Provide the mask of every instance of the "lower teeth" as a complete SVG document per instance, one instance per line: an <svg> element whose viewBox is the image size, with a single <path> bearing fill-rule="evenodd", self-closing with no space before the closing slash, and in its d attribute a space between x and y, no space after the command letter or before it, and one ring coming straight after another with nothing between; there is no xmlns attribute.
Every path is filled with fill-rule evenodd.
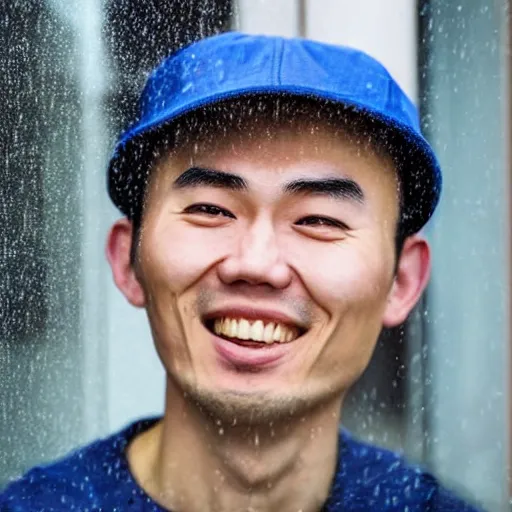
<svg viewBox="0 0 512 512"><path fill-rule="evenodd" d="M238 338L234 337L230 337L223 334L218 334L218 336L220 336L228 340L228 341L235 342L239 344L256 345L270 345L275 343L277 342L273 342L267 343L264 341L256 341L251 339L249 340L245 340Z"/></svg>

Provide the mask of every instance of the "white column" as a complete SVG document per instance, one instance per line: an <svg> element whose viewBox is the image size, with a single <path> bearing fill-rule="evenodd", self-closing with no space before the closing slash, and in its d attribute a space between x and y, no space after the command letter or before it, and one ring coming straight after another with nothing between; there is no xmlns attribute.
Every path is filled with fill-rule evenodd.
<svg viewBox="0 0 512 512"><path fill-rule="evenodd" d="M89 439L120 429L129 422L142 417L161 413L163 409L165 388L164 370L155 350L145 312L132 307L115 286L105 255L106 236L111 225L120 215L108 198L106 187L106 166L110 156L107 145L116 135L109 133L108 120L105 115L103 101L107 86L107 61L101 41L103 0L84 0L74 11L77 31L80 35L80 52L81 58L80 75L83 94L83 214L84 223L82 241L82 314L83 364L84 424L85 437Z"/></svg>
<svg viewBox="0 0 512 512"><path fill-rule="evenodd" d="M291 37L299 35L298 30L298 5L297 0L237 0L234 21L234 29L253 34L258 34L277 35Z"/></svg>
<svg viewBox="0 0 512 512"><path fill-rule="evenodd" d="M106 296L108 272L104 252L105 235L108 229L106 221L107 201L105 186L105 162L107 151L108 133L103 110L103 101L106 90L106 74L104 49L102 44L103 0L72 0L66 3L55 0L48 0L48 6L73 30L76 60L69 63L76 75L80 94L80 142L78 149L77 161L81 162L80 171L81 200L80 215L82 222L70 236L80 236L80 284L80 325L69 326L78 343L71 356L73 365L77 368L76 373L81 375L81 390L82 398L80 409L83 416L80 439L81 443L107 433L108 399L106 385L108 370L108 348L107 337L108 305Z"/></svg>
<svg viewBox="0 0 512 512"><path fill-rule="evenodd" d="M108 348L106 341L107 306L105 297L107 270L104 254L105 219L106 207L104 169L107 135L102 103L105 92L105 61L102 42L102 0L84 0L80 2L74 1L74 8L70 11L78 36L78 49L80 57L79 77L82 96L82 135L83 139L82 198L82 280L82 351L84 408L84 436L89 440L105 433L107 429L107 397L105 386L108 367Z"/></svg>
<svg viewBox="0 0 512 512"><path fill-rule="evenodd" d="M416 0L394 0L390 1L376 0L304 0L306 4L306 33L307 37L335 44L341 44L361 49L382 62L413 101L417 99L417 83L416 74L417 67Z"/></svg>

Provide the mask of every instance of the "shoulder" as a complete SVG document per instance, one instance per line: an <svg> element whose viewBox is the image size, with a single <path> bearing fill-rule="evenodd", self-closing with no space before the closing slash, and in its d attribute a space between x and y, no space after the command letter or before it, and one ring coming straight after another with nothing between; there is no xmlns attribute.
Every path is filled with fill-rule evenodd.
<svg viewBox="0 0 512 512"><path fill-rule="evenodd" d="M461 500L447 489L442 487L433 475L419 466L410 464L400 454L356 440L351 434L344 430L340 434L340 459L336 477L334 493L338 495L338 502L344 504L343 510L368 510L391 511L406 510L410 512L419 511L475 512L479 510Z"/></svg>
<svg viewBox="0 0 512 512"><path fill-rule="evenodd" d="M48 465L34 467L20 479L10 484L0 496L0 512L43 511L49 511L81 509L86 506L91 510L100 510L99 493L102 486L101 482L112 470L112 463L117 464L110 454L114 444L115 436L91 444L73 452L64 458Z"/></svg>
<svg viewBox="0 0 512 512"><path fill-rule="evenodd" d="M92 443L75 451L63 458L51 464L34 467L21 478L11 483L0 495L0 512L47 512L67 510L85 510L94 511L109 510L109 504L121 488L130 493L133 482L124 454L127 443L140 428L143 422L138 422L118 433Z"/></svg>
<svg viewBox="0 0 512 512"><path fill-rule="evenodd" d="M96 443L79 450L63 459L48 465L34 467L21 478L10 484L0 496L1 512L15 512L28 510L39 511L45 511L62 510L66 507L72 508L79 503L83 505L86 498L88 504L93 504L95 492L90 475L96 463L97 455L97 447Z"/></svg>

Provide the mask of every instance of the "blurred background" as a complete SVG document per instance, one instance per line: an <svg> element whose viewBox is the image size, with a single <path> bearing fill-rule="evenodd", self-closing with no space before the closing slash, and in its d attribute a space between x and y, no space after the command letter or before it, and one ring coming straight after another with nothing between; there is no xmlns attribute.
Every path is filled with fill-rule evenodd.
<svg viewBox="0 0 512 512"><path fill-rule="evenodd" d="M103 253L108 226L119 216L107 197L105 169L117 135L135 117L137 97L150 69L164 56L187 43L226 30L300 36L359 47L382 61L421 110L423 130L439 155L446 180L440 208L424 232L432 244L434 264L431 282L422 302L403 327L383 333L369 369L348 398L343 423L359 437L403 452L410 460L426 465L445 483L464 496L480 501L491 511L509 510L511 438L510 420L511 266L510 94L509 3L503 0L196 0L13 0L0 2L0 148L0 487L35 464L55 459L76 446L118 430L134 419L163 412L164 374L154 349L144 313L130 307L114 286Z"/></svg>

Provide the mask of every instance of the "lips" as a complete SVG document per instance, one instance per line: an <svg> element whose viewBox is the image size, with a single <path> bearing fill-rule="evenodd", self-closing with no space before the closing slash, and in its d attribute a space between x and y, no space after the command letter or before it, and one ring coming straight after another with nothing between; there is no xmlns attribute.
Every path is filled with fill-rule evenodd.
<svg viewBox="0 0 512 512"><path fill-rule="evenodd" d="M257 342L262 342L266 344L291 342L299 336L299 330L297 327L289 326L281 322L268 322L260 319L253 321L243 318L240 319L225 317L214 319L213 330L215 334L239 340L251 340Z"/></svg>
<svg viewBox="0 0 512 512"><path fill-rule="evenodd" d="M306 328L287 315L276 311L238 307L236 308L226 308L209 313L203 317L203 324L214 336L214 345L218 353L224 361L238 367L247 367L252 370L275 363L289 352L291 345L306 332Z"/></svg>
<svg viewBox="0 0 512 512"><path fill-rule="evenodd" d="M307 330L305 326L284 313L276 311L243 307L227 308L209 313L203 317L203 323L214 334L228 338L245 341L254 341L268 344L277 343L284 343L293 341L303 334Z"/></svg>

